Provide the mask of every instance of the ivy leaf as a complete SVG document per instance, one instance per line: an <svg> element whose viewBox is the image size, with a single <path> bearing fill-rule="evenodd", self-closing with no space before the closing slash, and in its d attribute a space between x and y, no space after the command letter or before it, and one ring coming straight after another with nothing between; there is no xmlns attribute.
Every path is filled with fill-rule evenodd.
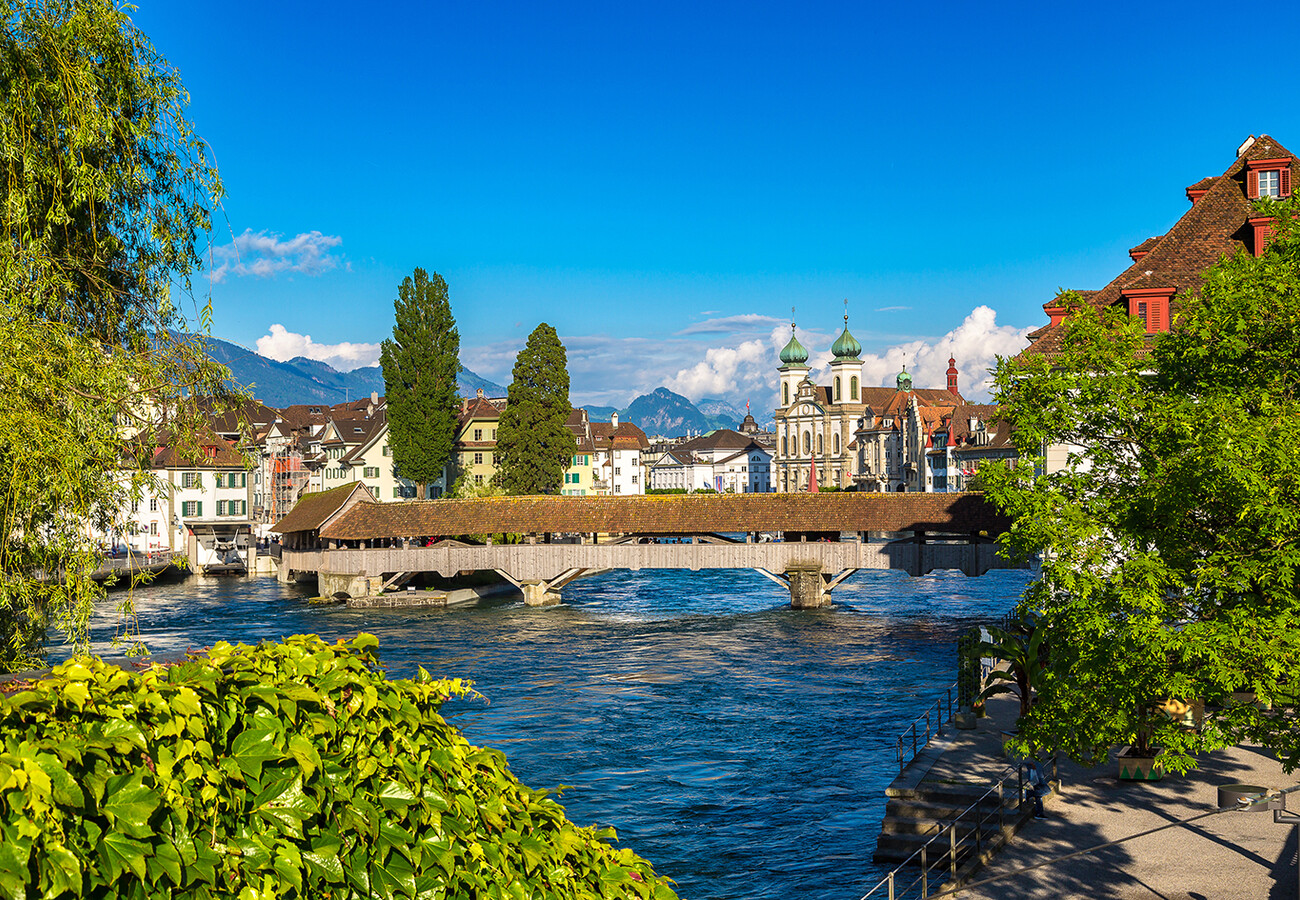
<svg viewBox="0 0 1300 900"><path fill-rule="evenodd" d="M301 775L289 782L281 786L280 790L259 803L254 810L255 815L278 826L298 838L302 837L302 821L318 812L315 802L303 792Z"/></svg>
<svg viewBox="0 0 1300 900"><path fill-rule="evenodd" d="M143 772L138 770L128 775L111 777L106 784L105 798L101 807L116 827L134 837L150 837L154 833L147 822L162 800L157 792L142 784Z"/></svg>
<svg viewBox="0 0 1300 900"><path fill-rule="evenodd" d="M288 752L299 764L302 768L306 778L310 778L321 765L321 759L311 741L302 735L293 735L288 742Z"/></svg>
<svg viewBox="0 0 1300 900"><path fill-rule="evenodd" d="M147 844L114 832L110 832L104 835L97 849L98 855L109 871L109 883L115 882L126 870L132 872L139 880L144 881L146 873L146 856L149 848Z"/></svg>
<svg viewBox="0 0 1300 900"><path fill-rule="evenodd" d="M408 786L395 781L387 781L381 785L376 796L382 806L386 809L394 809L403 808L415 802L417 797L413 790Z"/></svg>
<svg viewBox="0 0 1300 900"><path fill-rule="evenodd" d="M259 779L263 764L281 759L283 755L275 746L274 741L277 732L270 729L258 728L249 728L239 734L232 743L231 756L242 771L249 776Z"/></svg>
<svg viewBox="0 0 1300 900"><path fill-rule="evenodd" d="M176 886L180 886L182 882L182 858L176 847L166 843L156 843L153 847L154 856L149 868L152 870L156 868L167 875ZM150 880L152 884L157 882L157 873Z"/></svg>

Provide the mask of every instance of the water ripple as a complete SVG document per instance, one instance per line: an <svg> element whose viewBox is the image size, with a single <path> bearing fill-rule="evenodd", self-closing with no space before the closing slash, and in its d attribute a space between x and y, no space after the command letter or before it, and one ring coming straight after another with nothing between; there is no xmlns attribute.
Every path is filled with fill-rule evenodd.
<svg viewBox="0 0 1300 900"><path fill-rule="evenodd" d="M956 635L973 621L1004 614L1027 580L1023 573L995 573L973 580L951 572L915 579L893 572L861 572L835 589L832 609L796 612L770 581L750 571L660 572L608 572L566 586L564 605L534 610L508 599L452 610L354 610L306 605L304 590L266 579L198 577L136 591L140 624L155 652L166 659L219 640L252 641L314 631L329 640L367 630L380 638L380 652L392 676L411 675L420 664L436 675L472 679L487 701L459 701L444 710L472 741L503 748L519 778L536 787L568 786L560 800L578 823L615 826L622 840L676 881L684 898L857 897L882 874L870 861L884 806L883 790L895 773L893 738L953 677ZM115 626L110 604L95 621L94 635L105 655Z"/></svg>

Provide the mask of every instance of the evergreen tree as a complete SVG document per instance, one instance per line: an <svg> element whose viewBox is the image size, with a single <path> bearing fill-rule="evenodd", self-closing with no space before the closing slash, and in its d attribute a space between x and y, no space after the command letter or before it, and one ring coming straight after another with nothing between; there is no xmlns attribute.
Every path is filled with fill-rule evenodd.
<svg viewBox="0 0 1300 900"><path fill-rule="evenodd" d="M553 494L559 491L563 473L574 451L574 439L564 425L571 411L566 352L553 327L543 322L531 334L516 360L508 393L508 403L500 418L497 434L497 481L509 494Z"/></svg>
<svg viewBox="0 0 1300 900"><path fill-rule="evenodd" d="M459 335L450 309L446 281L435 272L431 279L423 269L418 268L399 285L392 339L383 341L381 353L394 464L401 475L416 482L420 499L426 495L426 485L440 477L452 454L457 426L459 354Z"/></svg>

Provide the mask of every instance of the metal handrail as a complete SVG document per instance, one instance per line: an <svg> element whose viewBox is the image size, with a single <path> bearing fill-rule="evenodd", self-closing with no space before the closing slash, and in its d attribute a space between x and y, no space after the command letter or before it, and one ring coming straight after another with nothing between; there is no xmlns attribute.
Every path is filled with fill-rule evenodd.
<svg viewBox="0 0 1300 900"><path fill-rule="evenodd" d="M983 831L985 824L993 819L993 814L984 809L991 796L996 799L995 809L999 831L1005 835L1007 809L1005 804L1004 787L1014 776L1016 784L1016 798L1015 815L1018 820L1024 812L1026 801L1023 763L1007 769L985 792L947 824L935 823L932 827L941 829L902 863L893 869L860 899L866 900L884 889L888 900L905 900L909 892L916 890L915 896L923 900L947 880L956 881L959 869L973 857L977 858L983 854ZM920 872L914 880L901 886L897 883L900 871L906 866L919 866ZM930 863L932 849L938 850L935 861ZM937 868L936 877L931 881L931 872Z"/></svg>
<svg viewBox="0 0 1300 900"><path fill-rule="evenodd" d="M896 748L900 775L904 771L905 767L921 750L925 748L933 737L941 734L943 723L952 720L957 685L954 683L945 689L944 696L934 702L899 735L896 742ZM924 720L924 741L917 726ZM906 748L910 742L911 752L909 757Z"/></svg>

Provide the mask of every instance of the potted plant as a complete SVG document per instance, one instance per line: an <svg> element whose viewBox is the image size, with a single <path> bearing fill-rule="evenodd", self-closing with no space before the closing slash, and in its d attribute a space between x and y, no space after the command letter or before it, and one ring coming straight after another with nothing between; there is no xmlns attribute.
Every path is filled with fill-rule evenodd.
<svg viewBox="0 0 1300 900"><path fill-rule="evenodd" d="M1148 704L1139 704L1135 711L1135 737L1133 743L1121 749L1117 757L1118 769L1118 777L1120 781L1156 781L1163 777L1163 767L1158 760L1162 748L1151 743L1157 716L1165 715L1160 707Z"/></svg>

